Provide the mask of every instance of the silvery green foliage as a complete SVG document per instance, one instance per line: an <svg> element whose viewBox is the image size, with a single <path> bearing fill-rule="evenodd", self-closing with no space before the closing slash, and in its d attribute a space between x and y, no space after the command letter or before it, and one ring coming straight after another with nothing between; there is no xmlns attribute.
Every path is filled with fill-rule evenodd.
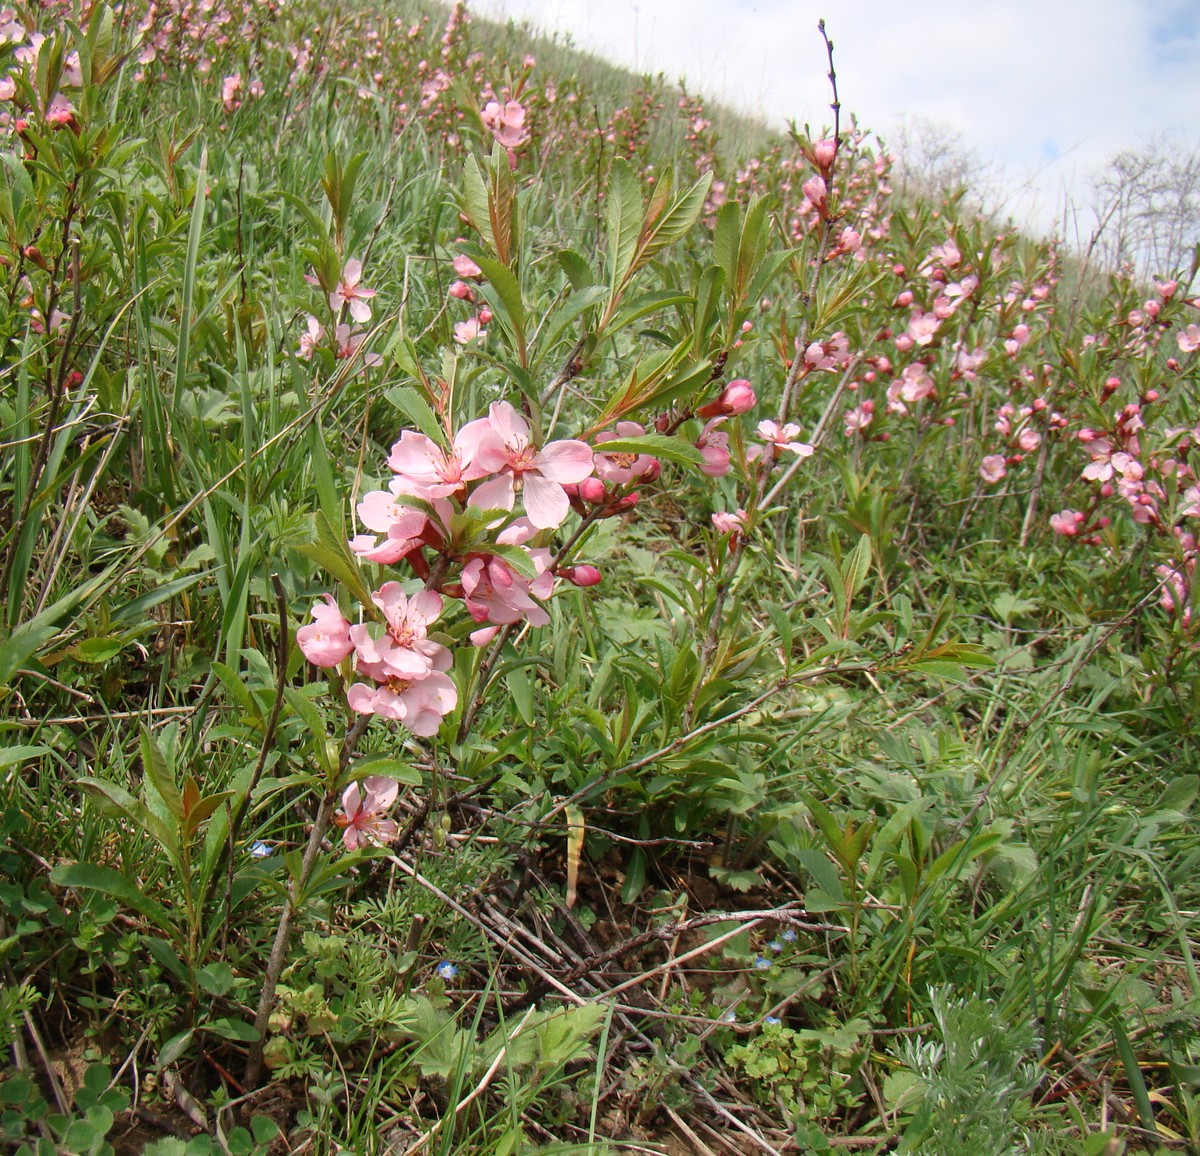
<svg viewBox="0 0 1200 1156"><path fill-rule="evenodd" d="M1004 1154L1022 1151L1014 1139L1022 1100L1036 1085L1039 1073L1029 1057L1038 1042L1032 1023L1027 1021L1014 1025L1007 1022L991 1002L976 998L958 999L948 987L931 990L931 1001L936 1030L929 1036L905 1042L899 1057L918 1078L924 1094L904 1136L900 1151L950 1156L965 1152Z"/></svg>

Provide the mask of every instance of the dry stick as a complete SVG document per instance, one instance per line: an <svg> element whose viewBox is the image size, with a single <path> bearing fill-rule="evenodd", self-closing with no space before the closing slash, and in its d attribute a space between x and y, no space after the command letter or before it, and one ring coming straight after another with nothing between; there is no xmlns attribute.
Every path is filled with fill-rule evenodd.
<svg viewBox="0 0 1200 1156"><path fill-rule="evenodd" d="M321 801L302 860L299 875L292 878L269 959L255 1020L256 1040L250 1046L243 1083L248 1088L256 1088L262 1073L264 1048L270 1015L274 1006L276 988L285 966L290 940L292 919L296 913L299 899L310 878L332 817L336 796L333 790L328 790ZM360 715L348 731L340 751L338 780L343 776L370 721L370 715Z"/></svg>
<svg viewBox="0 0 1200 1156"><path fill-rule="evenodd" d="M1019 548L1024 549L1034 522L1047 463L1050 443L1049 430L1044 430L1042 437L1040 451L1031 488L1029 492L1029 499L1019 538Z"/></svg>
<svg viewBox="0 0 1200 1156"><path fill-rule="evenodd" d="M386 858L442 902L480 930L499 947L539 975L543 981L577 1006L583 1006L622 990L657 972L657 969L617 987L588 998L582 997L544 970L526 953L448 895L400 857L388 854ZM756 1132L737 1118L714 1099L685 1067L672 1065L712 1109L746 1135L771 1156L782 1155ZM677 963L690 956L718 945L743 929L739 927L736 931L723 936L675 961ZM622 1015L622 1020L638 1038L648 1045L651 1041L629 1021L627 1016ZM747 926L754 926L763 920L759 917L752 920Z"/></svg>

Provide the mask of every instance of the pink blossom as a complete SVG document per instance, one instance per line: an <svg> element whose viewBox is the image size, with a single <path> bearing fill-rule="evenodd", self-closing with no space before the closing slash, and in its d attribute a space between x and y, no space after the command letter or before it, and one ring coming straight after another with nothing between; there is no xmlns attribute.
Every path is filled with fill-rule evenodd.
<svg viewBox="0 0 1200 1156"><path fill-rule="evenodd" d="M845 436L851 436L856 433L861 433L872 423L874 414L874 402L868 399L843 414Z"/></svg>
<svg viewBox="0 0 1200 1156"><path fill-rule="evenodd" d="M445 498L462 489L467 482L480 479L492 471L473 464L473 456L487 423L486 419L477 419L459 430L448 452L425 435L405 430L391 449L387 463L397 476L391 486L393 493L430 498Z"/></svg>
<svg viewBox="0 0 1200 1156"><path fill-rule="evenodd" d="M1084 514L1069 509L1065 509L1050 517L1050 524L1055 533L1064 536L1071 537L1076 535L1084 520Z"/></svg>
<svg viewBox="0 0 1200 1156"><path fill-rule="evenodd" d="M593 458L596 477L611 485L625 485L660 467L657 459L649 455L614 452L604 453L598 448L605 443L617 439L634 438L644 436L645 430L641 424L629 421L617 422L615 431L604 431L595 437L596 451Z"/></svg>
<svg viewBox="0 0 1200 1156"><path fill-rule="evenodd" d="M469 280L483 278L482 270L474 261L464 254L458 254L453 259L452 266L458 277Z"/></svg>
<svg viewBox="0 0 1200 1156"><path fill-rule="evenodd" d="M715 428L720 423L724 421L724 417L716 417L706 424L695 444L700 451L703 459L699 467L700 471L710 477L721 477L727 474L731 468L730 455L728 447L728 434Z"/></svg>
<svg viewBox="0 0 1200 1156"><path fill-rule="evenodd" d="M393 564L419 546L426 531L429 519L424 512L398 503L390 491L371 491L364 495L357 508L360 519L367 528L384 535L384 542L377 544L375 535L358 535L349 542L352 552L370 561L385 564Z"/></svg>
<svg viewBox="0 0 1200 1156"><path fill-rule="evenodd" d="M757 399L751 384L746 379L737 379L728 383L717 398L696 410L697 416L705 419L737 415L747 412L756 404Z"/></svg>
<svg viewBox="0 0 1200 1156"><path fill-rule="evenodd" d="M454 325L454 341L461 345L466 345L476 340L486 338L487 332L481 325L478 317L473 317Z"/></svg>
<svg viewBox="0 0 1200 1156"><path fill-rule="evenodd" d="M905 334L915 345L922 346L930 344L940 324L939 320L934 312L924 313L917 309L912 315Z"/></svg>
<svg viewBox="0 0 1200 1156"><path fill-rule="evenodd" d="M349 259L346 264L338 285L329 296L330 309L337 315L344 305L348 305L351 318L359 324L364 324L371 319L371 308L366 302L376 295L376 291L361 286L362 264L358 259Z"/></svg>
<svg viewBox="0 0 1200 1156"><path fill-rule="evenodd" d="M343 842L348 852L370 843L385 844L396 838L398 823L384 817L384 813L394 805L398 796L399 786L398 781L382 776L369 776L360 783L353 783L345 790L342 800L342 812L334 817L335 824L343 829Z"/></svg>
<svg viewBox="0 0 1200 1156"><path fill-rule="evenodd" d="M448 295L452 298L472 302L474 301L474 290L465 281L457 280L449 286Z"/></svg>
<svg viewBox="0 0 1200 1156"><path fill-rule="evenodd" d="M359 668L375 670L382 679L424 679L436 669L446 669L450 661L443 646L427 637L429 625L439 617L442 607L441 595L424 589L408 599L399 583L391 580L372 594L372 601L384 615L384 630L378 638L367 624L350 627L349 634L357 653Z"/></svg>
<svg viewBox="0 0 1200 1156"><path fill-rule="evenodd" d="M485 483L477 491L479 505L483 508L512 509L514 492L519 487L522 493L524 508L531 524L538 529L557 528L566 518L571 506L562 485L582 482L593 473L593 450L586 443L576 440L562 440L549 443L538 450L532 443L530 426L511 404L501 401L490 405L486 428L473 422L470 437L463 437L463 447L477 467L486 473L500 473L499 477Z"/></svg>
<svg viewBox="0 0 1200 1156"><path fill-rule="evenodd" d="M0 79L0 100L8 101L13 99L16 94L16 86L15 81L11 75L7 75Z"/></svg>
<svg viewBox="0 0 1200 1156"><path fill-rule="evenodd" d="M558 568L557 576L562 578L578 587L586 588L599 584L603 577L600 570L592 565L583 564L574 566Z"/></svg>
<svg viewBox="0 0 1200 1156"><path fill-rule="evenodd" d="M1184 330L1180 330L1176 335L1177 344L1181 352L1190 353L1200 348L1200 327L1196 324L1189 324Z"/></svg>
<svg viewBox="0 0 1200 1156"><path fill-rule="evenodd" d="M357 667L359 673L374 680L375 687L363 682L354 683L347 692L347 703L359 714L374 714L402 722L409 731L421 737L431 737L437 733L443 717L455 709L459 699L454 681L443 672L450 667L450 653L441 647L437 669L419 680L407 680L388 676L382 668L359 661Z"/></svg>
<svg viewBox="0 0 1200 1156"><path fill-rule="evenodd" d="M735 513L716 512L711 515L712 524L717 531L722 534L740 534L746 527L746 511L739 507Z"/></svg>
<svg viewBox="0 0 1200 1156"><path fill-rule="evenodd" d="M815 451L814 447L796 440L800 435L800 427L792 422L780 427L775 421L763 420L757 426L758 435L767 442L774 455L783 450L799 457L810 457Z"/></svg>
<svg viewBox="0 0 1200 1156"><path fill-rule="evenodd" d="M813 158L816 164L822 171L827 172L834 162L837 151L837 140L827 138L817 142L813 149Z"/></svg>
<svg viewBox="0 0 1200 1156"><path fill-rule="evenodd" d="M223 78L221 90L221 97L224 108L228 112L232 112L240 107L241 102L238 98L242 85L240 74L231 74Z"/></svg>
<svg viewBox="0 0 1200 1156"><path fill-rule="evenodd" d="M324 337L324 328L313 315L307 315L307 332L301 335L297 352L297 357L306 361L311 360L313 354L319 346Z"/></svg>
<svg viewBox="0 0 1200 1156"><path fill-rule="evenodd" d="M507 149L515 149L526 143L531 137L525 125L526 110L519 102L510 100L503 105L493 99L486 104L481 114L483 122L492 133L497 142Z"/></svg>
<svg viewBox="0 0 1200 1156"><path fill-rule="evenodd" d="M68 99L60 93L56 93L46 110L45 117L46 123L52 126L59 127L70 125L75 115L75 109Z"/></svg>
<svg viewBox="0 0 1200 1156"><path fill-rule="evenodd" d="M1002 455L988 455L982 459L979 474L983 481L988 484L994 484L1006 477L1007 467L1006 458Z"/></svg>
<svg viewBox="0 0 1200 1156"><path fill-rule="evenodd" d="M325 602L316 602L311 611L314 622L299 628L296 633L296 642L307 659L315 665L324 668L336 667L354 650L350 635L351 626L341 612L331 595L325 594Z"/></svg>
<svg viewBox="0 0 1200 1156"><path fill-rule="evenodd" d="M1041 435L1035 430L1025 426L1018 435L1017 442L1019 447L1024 453L1029 453L1038 448L1041 442Z"/></svg>
<svg viewBox="0 0 1200 1156"><path fill-rule="evenodd" d="M544 626L550 621L548 613L535 599L545 599L552 593L554 577L549 568L550 554L548 550L529 551L538 574L531 580L517 573L501 558L490 555L474 555L464 566L461 579L467 609L477 623L487 621L497 625L509 625L524 619L532 626Z"/></svg>
<svg viewBox="0 0 1200 1156"><path fill-rule="evenodd" d="M340 360L349 360L355 357L367 339L366 334L346 323L338 324L335 330L335 357ZM362 368L376 367L382 364L383 358L377 353L369 351L362 355Z"/></svg>

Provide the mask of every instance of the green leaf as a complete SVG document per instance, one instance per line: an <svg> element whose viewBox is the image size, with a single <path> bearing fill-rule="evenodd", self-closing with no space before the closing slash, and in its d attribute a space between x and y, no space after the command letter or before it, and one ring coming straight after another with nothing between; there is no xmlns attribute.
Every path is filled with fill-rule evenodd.
<svg viewBox="0 0 1200 1156"><path fill-rule="evenodd" d="M356 780L370 776L380 776L390 778L404 785L418 787L423 783L420 771L410 763L397 757L385 754L367 754L353 762L350 769L350 778Z"/></svg>
<svg viewBox="0 0 1200 1156"><path fill-rule="evenodd" d="M201 1027L205 1031L223 1038L244 1042L256 1042L260 1037L253 1025L242 1020L225 1017L204 1023Z"/></svg>
<svg viewBox="0 0 1200 1156"><path fill-rule="evenodd" d="M387 400L405 415L412 424L424 435L440 445L445 445L445 432L423 394L422 390L414 385L393 387L384 394Z"/></svg>
<svg viewBox="0 0 1200 1156"><path fill-rule="evenodd" d="M644 204L638 180L632 168L624 158L617 158L610 171L607 195L607 218L610 310L618 299L635 260L644 210Z"/></svg>
<svg viewBox="0 0 1200 1156"><path fill-rule="evenodd" d="M595 445L597 452L651 456L685 465L697 464L704 460L701 452L692 444L680 438L659 434L647 434L630 437L617 438Z"/></svg>
<svg viewBox="0 0 1200 1156"><path fill-rule="evenodd" d="M58 886L97 891L119 901L148 919L163 931L171 932L175 931L175 922L168 910L145 894L137 884L119 871L102 865L87 863L76 863L57 866L51 873L51 879Z"/></svg>
<svg viewBox="0 0 1200 1156"><path fill-rule="evenodd" d="M144 772L148 782L158 794L170 815L178 822L182 823L185 815L184 803L166 759L153 734L148 728L142 726L140 734L140 747Z"/></svg>
<svg viewBox="0 0 1200 1156"><path fill-rule="evenodd" d="M0 748L0 768L16 765L42 756L51 753L50 748L36 745L22 745L4 748Z"/></svg>
<svg viewBox="0 0 1200 1156"><path fill-rule="evenodd" d="M344 585L354 598L364 605L371 606L371 595L363 579L362 574L344 539L339 536L322 513L318 511L314 517L319 541L297 547L300 552L313 559L329 574Z"/></svg>

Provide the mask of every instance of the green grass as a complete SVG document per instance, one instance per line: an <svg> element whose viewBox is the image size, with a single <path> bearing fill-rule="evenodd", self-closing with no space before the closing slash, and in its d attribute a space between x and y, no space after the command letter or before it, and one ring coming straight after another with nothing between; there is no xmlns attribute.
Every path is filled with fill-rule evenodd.
<svg viewBox="0 0 1200 1156"><path fill-rule="evenodd" d="M961 200L894 202L873 138L843 135L825 217L806 200L812 147L692 103L660 78L637 78L512 26L446 26L441 8L364 2L347 9L254 7L193 39L199 9L168 6L140 33L143 8L49 13L35 71L2 49L27 126L4 147L0 169L0 701L0 1033L11 1061L0 1085L0 1129L7 1151L279 1151L602 1152L691 1149L1107 1152L1196 1148L1197 677L1195 448L1199 361L1185 348L1195 306L1168 294L1142 325L1128 319L1157 290L1093 275L1078 297L1053 250L966 215ZM344 542L365 529L358 502L393 479L386 457L404 429L446 440L503 399L528 418L536 444L619 429L630 460L656 455L662 471L608 487L601 507L541 530L532 556L467 507L397 564L355 561ZM350 658L323 670L304 658L311 607L329 590L350 622L380 621L369 594L390 579L440 592L444 608L430 630L455 691L440 729L354 714L349 685L382 682ZM464 600L479 558L529 581L546 564L561 572L542 627L522 620L473 647L485 610ZM345 787L372 775L398 782L387 847L344 848ZM329 297L350 258L361 260L373 315L352 335ZM811 457L753 458L761 419L798 423ZM486 98L521 101L528 135L507 156L483 118ZM755 406L705 430L715 397L735 378L753 384ZM460 253L479 263L471 302L449 294ZM461 344L454 327L487 307L486 338ZM905 346L910 321L940 307L929 341ZM572 586L565 567L598 566L600 585ZM57 128L44 115L59 91L75 111ZM1083 518L1070 538L1050 526L1063 509ZM738 511L744 529L720 533L710 515ZM875 407L860 434L844 428L864 400Z"/></svg>

